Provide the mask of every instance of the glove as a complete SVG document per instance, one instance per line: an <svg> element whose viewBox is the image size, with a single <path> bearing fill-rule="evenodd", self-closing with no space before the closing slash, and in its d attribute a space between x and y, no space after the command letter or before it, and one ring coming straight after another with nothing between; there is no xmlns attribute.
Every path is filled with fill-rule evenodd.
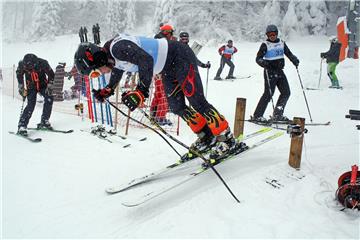
<svg viewBox="0 0 360 240"><path fill-rule="evenodd" d="M129 111L133 111L143 103L145 98L143 93L139 90L137 89L134 91L127 91L122 94L122 102L131 110Z"/></svg>
<svg viewBox="0 0 360 240"><path fill-rule="evenodd" d="M48 83L46 89L45 90L45 94L49 96L52 96L53 90L53 84L52 83Z"/></svg>
<svg viewBox="0 0 360 240"><path fill-rule="evenodd" d="M296 67L300 66L299 65L299 59L295 58L293 61L293 63L295 66Z"/></svg>
<svg viewBox="0 0 360 240"><path fill-rule="evenodd" d="M258 62L259 65L264 68L269 68L269 64L270 65L268 61L263 59L259 59Z"/></svg>
<svg viewBox="0 0 360 240"><path fill-rule="evenodd" d="M325 57L325 53L320 53L320 57L323 58Z"/></svg>
<svg viewBox="0 0 360 240"><path fill-rule="evenodd" d="M94 88L92 91L94 96L98 101L103 102L105 101L105 98L107 98L114 94L114 90L113 89L109 87L104 87L106 88L95 90Z"/></svg>
<svg viewBox="0 0 360 240"><path fill-rule="evenodd" d="M208 62L205 64L205 68L210 68L211 66L210 62Z"/></svg>
<svg viewBox="0 0 360 240"><path fill-rule="evenodd" d="M25 89L23 84L19 84L18 87L18 91L20 95L24 98L27 96L27 90Z"/></svg>

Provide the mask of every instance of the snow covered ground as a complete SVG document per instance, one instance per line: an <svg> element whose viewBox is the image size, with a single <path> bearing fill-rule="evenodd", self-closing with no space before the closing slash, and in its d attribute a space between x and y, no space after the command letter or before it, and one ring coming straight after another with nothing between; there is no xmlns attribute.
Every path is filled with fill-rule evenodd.
<svg viewBox="0 0 360 240"><path fill-rule="evenodd" d="M34 144L7 133L16 130L21 102L1 93L2 179L2 237L7 238L318 238L348 238L359 239L359 212L343 211L334 199L338 177L359 161L359 133L354 126L359 123L344 118L349 109L359 109L359 65L357 60L347 59L338 66L337 73L344 90L328 89L329 81L326 75L326 66L324 62L320 91L306 91L314 122L323 122L331 120L331 125L324 127L309 127L305 139L301 171L292 170L288 165L290 138L286 135L216 168L242 203L236 203L213 173L209 171L175 190L139 207L129 208L122 206L122 202L134 196L140 189L109 196L103 191L107 187L123 183L177 161L177 155L154 132L132 128L128 140L108 143L79 130L92 126L90 122L82 122L79 117L53 112L51 119L53 126L60 129L75 129L73 134L63 134L35 132L31 135L43 138L43 142ZM205 46L199 55L199 59L205 62L209 60L212 64L209 78L208 99L233 125L236 97L247 98L246 116L252 115L263 90L262 70L254 61L260 43L235 42L239 52L234 56L236 76L251 75L251 78L227 82L212 81L220 61L216 46ZM30 51L48 60L53 67L60 61L66 61L70 66L78 41L76 36L59 37L55 42L26 44L4 44L3 49L3 67L10 67ZM288 46L300 60L299 72L306 87L316 87L319 78L320 52L328 50L329 44L326 37L307 37L288 41ZM288 60L285 69L292 91L285 113L288 117L297 116L309 119L296 70ZM196 138L183 123L179 139L189 144ZM40 119L41 109L39 103L28 126L34 126ZM245 123L245 134L261 128L250 123ZM279 184L277 189L266 182L276 180ZM206 70L201 69L203 82L206 86ZM174 178L165 178L160 184L171 182ZM269 104L265 117L271 114L271 104ZM148 137L144 143L137 140L142 136ZM122 148L123 143L131 143L130 148ZM143 189L156 188L155 182ZM228 67L221 76L226 77ZM184 152L181 147L176 146L179 151Z"/></svg>

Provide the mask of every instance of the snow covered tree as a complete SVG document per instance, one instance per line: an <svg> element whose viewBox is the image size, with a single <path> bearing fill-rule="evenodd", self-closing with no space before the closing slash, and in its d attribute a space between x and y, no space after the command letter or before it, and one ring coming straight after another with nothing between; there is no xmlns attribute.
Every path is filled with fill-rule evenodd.
<svg viewBox="0 0 360 240"><path fill-rule="evenodd" d="M45 39L52 40L56 36L63 34L64 28L64 23L60 17L60 15L63 10L62 0L56 1L50 1L40 2L36 9L34 17L34 22L32 34L30 35L30 39L33 40Z"/></svg>
<svg viewBox="0 0 360 240"><path fill-rule="evenodd" d="M174 24L173 19L174 16L173 11L175 0L157 0L156 2L156 6L154 15L153 20L154 32L158 32L159 30L159 24L161 23L165 23Z"/></svg>
<svg viewBox="0 0 360 240"><path fill-rule="evenodd" d="M126 32L130 32L133 30L134 30L136 22L136 18L135 5L134 1L127 1L125 7L126 11L125 12L125 28Z"/></svg>

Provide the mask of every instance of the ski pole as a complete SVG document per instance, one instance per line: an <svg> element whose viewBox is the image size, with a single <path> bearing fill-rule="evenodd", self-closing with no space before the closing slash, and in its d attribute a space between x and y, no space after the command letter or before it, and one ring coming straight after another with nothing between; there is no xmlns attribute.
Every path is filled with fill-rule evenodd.
<svg viewBox="0 0 360 240"><path fill-rule="evenodd" d="M208 84L209 69L210 68L207 68L207 72L206 85L206 90L205 97L207 98ZM210 64L209 60L207 63L208 64Z"/></svg>
<svg viewBox="0 0 360 240"><path fill-rule="evenodd" d="M271 86L269 77L268 72L267 68L266 70L265 68L266 79L267 77L267 82L269 90L269 93L271 97L271 99L273 110L272 118L274 119L275 107L273 99L273 92L271 90ZM278 127L277 124L276 122L276 127Z"/></svg>
<svg viewBox="0 0 360 240"><path fill-rule="evenodd" d="M147 118L154 124L155 124L160 131L165 135L194 154L199 157L205 162L209 162L208 161L203 155L196 151L192 149L182 142L171 135L165 130L155 121L143 110L139 108L138 108L144 115ZM156 133L171 146L172 149L181 157L181 156L162 134L155 129L129 116L113 104L107 99L106 100L112 107L118 111L123 115L136 122L148 128ZM241 203L240 202L229 187L221 176L214 167L210 164L209 165L210 167L218 177L224 185L235 200L239 203Z"/></svg>
<svg viewBox="0 0 360 240"><path fill-rule="evenodd" d="M206 163L208 162L208 159L207 159L200 153L192 149L182 142L171 135L155 121L143 110L141 109L139 109L145 116L147 118L156 125L159 130L164 134L174 141L188 150L200 158ZM214 167L210 164L209 165L210 167L220 180L232 196L239 204L240 202L226 183L222 177Z"/></svg>
<svg viewBox="0 0 360 240"><path fill-rule="evenodd" d="M320 73L318 83L318 90L320 87L320 83L322 75L322 66L323 58L321 58L320 65Z"/></svg>
<svg viewBox="0 0 360 240"><path fill-rule="evenodd" d="M297 74L300 82L303 94L306 104L308 112L310 119L311 122L313 122L309 107L308 103L304 89L303 85L299 72L298 67L296 67Z"/></svg>

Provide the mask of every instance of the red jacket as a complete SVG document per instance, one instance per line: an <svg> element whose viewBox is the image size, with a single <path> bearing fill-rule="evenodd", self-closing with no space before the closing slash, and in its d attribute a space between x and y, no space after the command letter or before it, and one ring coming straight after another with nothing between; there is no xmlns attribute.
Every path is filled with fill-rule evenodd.
<svg viewBox="0 0 360 240"><path fill-rule="evenodd" d="M231 58L233 54L237 52L237 48L233 46L231 47L228 46L228 45L224 45L218 49L219 54L223 56L228 59L230 59Z"/></svg>

